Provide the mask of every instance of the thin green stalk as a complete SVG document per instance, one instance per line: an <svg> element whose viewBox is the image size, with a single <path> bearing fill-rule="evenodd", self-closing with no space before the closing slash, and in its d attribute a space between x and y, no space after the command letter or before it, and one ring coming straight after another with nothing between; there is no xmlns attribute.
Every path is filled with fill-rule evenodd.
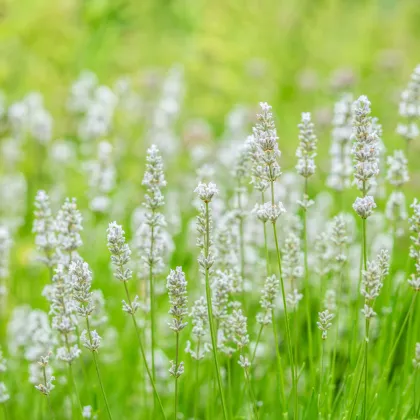
<svg viewBox="0 0 420 420"><path fill-rule="evenodd" d="M323 388L323 384L324 364L324 360L325 344L325 340L322 340L321 354L320 365L320 379L319 388L318 407L318 413L322 412L321 411L321 403Z"/></svg>
<svg viewBox="0 0 420 420"><path fill-rule="evenodd" d="M295 402L294 418L298 417L297 409L298 405L297 386L296 382L295 369L295 365L292 346L292 341L291 337L289 321L289 317L287 307L285 291L284 283L282 274L281 257L278 240L276 226L273 222L273 230L276 248L278 267L280 275L280 281L282 294L282 298L285 317L286 325L286 332L288 344L288 348L289 358L291 363L292 373L292 384L294 392Z"/></svg>
<svg viewBox="0 0 420 420"><path fill-rule="evenodd" d="M177 418L178 404L178 377L177 373L178 367L179 347L179 332L176 332L176 346L175 365L175 392L174 411L174 419L176 420Z"/></svg>
<svg viewBox="0 0 420 420"><path fill-rule="evenodd" d="M112 417L105 391L101 377L97 358L96 353L95 351L92 351L92 354L98 378L103 396L105 403L109 419L112 420ZM92 340L90 326L89 319L90 318L86 317L86 321L87 329L89 337L90 344L92 345Z"/></svg>
<svg viewBox="0 0 420 420"><path fill-rule="evenodd" d="M239 234L240 256L240 262L241 276L243 282L245 279L245 250L244 227L243 213L241 195L240 184L238 187L238 197L239 219ZM245 289L243 286L242 291L242 296L244 307L245 305Z"/></svg>
<svg viewBox="0 0 420 420"><path fill-rule="evenodd" d="M131 315L136 333L138 340L141 353L146 370L154 392L155 397L158 402L163 418L166 419L166 417L162 403L154 381L152 373L149 367L144 348L141 338L140 333L134 313L131 313ZM123 282L125 289L127 300L130 307L132 306L131 301L126 282Z"/></svg>
<svg viewBox="0 0 420 420"><path fill-rule="evenodd" d="M50 414L52 419L55 419L55 417L51 402L49 394L46 395L47 399L47 403L49 408ZM43 375L45 388L47 388L47 384L46 369L44 364L42 369L43 371Z"/></svg>
<svg viewBox="0 0 420 420"><path fill-rule="evenodd" d="M365 325L365 344L364 367L364 371L365 379L363 411L363 418L366 419L367 411L368 382L368 366L369 334L369 327L370 325L369 318L366 318ZM367 271L367 247L366 220L364 217L362 220L362 229L363 251L363 260L364 270Z"/></svg>
<svg viewBox="0 0 420 420"><path fill-rule="evenodd" d="M231 366L232 362L232 358L228 356L227 363L227 367L228 393L228 399L229 417L233 419L233 415L232 402L233 401L232 394L232 368Z"/></svg>
<svg viewBox="0 0 420 420"><path fill-rule="evenodd" d="M251 382L249 376L248 369L245 368L244 371L245 371L246 383L246 387L248 388L250 396L251 401L253 406L255 417L258 420L259 420L258 406L257 405L255 395L252 389Z"/></svg>
<svg viewBox="0 0 420 420"><path fill-rule="evenodd" d="M264 324L261 324L261 326L257 336L257 340L256 341L254 350L252 354L251 361L251 365L254 362L258 346L258 344L259 344L263 329L264 329Z"/></svg>
<svg viewBox="0 0 420 420"><path fill-rule="evenodd" d="M205 268L205 279L206 293L208 314L210 331L211 338L212 344L212 350L216 372L218 386L222 404L223 413L225 420L227 420L228 416L226 407L220 370L217 353L217 347L216 336L213 319L211 294L210 285L209 272L209 268ZM206 234L204 251L204 255L207 260L209 255L210 241L209 237L210 233L209 206L207 201L205 202L206 230Z"/></svg>
<svg viewBox="0 0 420 420"><path fill-rule="evenodd" d="M283 306L286 324L286 333L287 337L289 358L290 360L292 372L292 384L294 392L295 399L295 403L294 418L296 419L298 416L298 406L297 383L297 379L295 375L295 365L293 353L292 343L289 320L284 283L282 272L281 253L279 247L279 241L278 241L276 224L272 222L275 243L278 267L281 287L282 297ZM274 183L272 180L270 184L271 190L271 202L274 207L275 202L274 193ZM271 172L271 166L270 168L270 174ZM274 324L274 318L273 321Z"/></svg>
<svg viewBox="0 0 420 420"><path fill-rule="evenodd" d="M153 261L154 243L154 226L152 223L151 230L151 236L149 253L150 257L149 266L149 282L150 304L151 328L151 359L153 380L155 380L156 375L155 368L155 359L154 355L155 343L155 298L154 287L153 270L153 266L152 259ZM153 211L153 217L154 215L154 209Z"/></svg>
<svg viewBox="0 0 420 420"><path fill-rule="evenodd" d="M198 404L199 386L199 366L200 364L198 358L196 361L196 370L195 381L194 400L194 419L197 419ZM200 339L198 339L197 348L197 357L199 357L200 351Z"/></svg>
<svg viewBox="0 0 420 420"><path fill-rule="evenodd" d="M303 235L304 267L305 271L304 280L305 296L305 305L307 322L308 344L309 362L310 374L312 383L315 383L315 376L313 360L313 348L312 327L311 316L310 303L311 305L310 296L309 274L308 265L308 254L307 231L307 209L304 209L303 216ZM305 178L305 187L304 191L305 199L307 199L308 195L308 180L309 179Z"/></svg>
<svg viewBox="0 0 420 420"><path fill-rule="evenodd" d="M280 352L279 350L277 333L276 328L276 326L274 322L274 310L272 307L272 320L273 334L275 345L276 352L277 370L278 370L277 375L279 382L280 393L281 401L280 400L282 409L286 406L284 388L284 382L282 365Z"/></svg>
<svg viewBox="0 0 420 420"><path fill-rule="evenodd" d="M408 310L399 331L398 335L388 355L388 357L384 367L378 384L375 390L375 395L379 393L383 382L385 378L389 371L390 365L392 361L394 355L399 342L404 332L405 327L408 321L413 310L418 293L414 292L409 309Z"/></svg>

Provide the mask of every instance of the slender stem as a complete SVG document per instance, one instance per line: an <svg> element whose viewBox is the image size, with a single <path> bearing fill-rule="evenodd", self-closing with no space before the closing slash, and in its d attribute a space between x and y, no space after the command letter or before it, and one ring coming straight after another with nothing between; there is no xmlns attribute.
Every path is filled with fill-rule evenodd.
<svg viewBox="0 0 420 420"><path fill-rule="evenodd" d="M381 376L378 384L375 391L375 395L379 393L382 384L385 378L389 371L390 365L396 350L399 342L404 332L405 327L410 317L414 307L418 292L414 292L411 302L410 306L407 312L403 322L400 328L399 327L399 332L397 337L388 355L388 358L382 371L382 375Z"/></svg>
<svg viewBox="0 0 420 420"><path fill-rule="evenodd" d="M366 419L367 411L368 382L368 366L369 334L369 327L370 325L369 318L366 318L365 323L365 344L364 367L364 377L365 381L364 392L363 415L363 418ZM362 229L363 251L363 260L364 270L367 271L367 243L366 236L367 238L366 229L366 220L364 217L362 220ZM365 303L368 304L368 302Z"/></svg>
<svg viewBox="0 0 420 420"><path fill-rule="evenodd" d="M305 295L306 293L305 300L306 304L305 305L307 321L308 345L309 361L309 365L312 383L315 383L315 376L313 360L314 360L313 356L312 331L311 312L310 307L311 304L310 297L309 272L308 267L308 252L307 229L307 210L305 207L303 214L303 222L304 226L303 233L304 263L305 272L304 281ZM308 196L308 178L305 178L304 199L307 200Z"/></svg>
<svg viewBox="0 0 420 420"><path fill-rule="evenodd" d="M239 220L239 234L240 256L240 261L241 277L243 283L245 280L245 245L244 228L244 224L242 204L241 190L240 185L239 181L237 197L238 198ZM242 293L243 303L245 307L245 289L243 286Z"/></svg>
<svg viewBox="0 0 420 420"><path fill-rule="evenodd" d="M274 310L272 307L272 320L273 334L275 345L276 353L277 369L279 384L281 401L281 407L283 408L286 406L284 388L284 382L282 365L280 352L279 349L277 333L276 326L274 322Z"/></svg>
<svg viewBox="0 0 420 420"><path fill-rule="evenodd" d="M196 372L195 379L194 403L194 419L197 419L198 404L199 388L200 388L199 383L199 366L200 364L198 358L199 358L200 350L200 339L198 339L197 348Z"/></svg>
<svg viewBox="0 0 420 420"><path fill-rule="evenodd" d="M50 395L48 394L46 395L47 399L47 403L49 408L50 414L52 419L56 418L55 417L51 402ZM47 390L47 381L46 370L45 366L42 367L44 382L45 387Z"/></svg>
<svg viewBox="0 0 420 420"><path fill-rule="evenodd" d="M294 418L298 418L297 408L298 404L297 388L295 372L295 366L292 345L291 333L290 332L289 317L287 307L285 291L284 283L282 273L281 261L281 257L277 235L277 231L275 223L273 223L273 230L276 248L278 267L280 275L280 280L282 295L283 307L285 316L286 326L286 332L288 344L288 348L289 358L291 363L292 373L292 383L294 391L295 397L295 403Z"/></svg>
<svg viewBox="0 0 420 420"><path fill-rule="evenodd" d="M322 340L320 366L320 379L319 388L318 407L318 413L321 413L321 404L323 388L323 384L324 364L324 360L325 344L325 340Z"/></svg>
<svg viewBox="0 0 420 420"><path fill-rule="evenodd" d="M212 345L212 350L216 372L218 384L219 391L221 399L224 418L228 420L228 417L224 395L222 382L219 365L217 353L217 346L216 335L214 325L212 309L212 303L210 285L209 272L209 268L205 268L205 280L206 292L207 304L209 323ZM209 255L210 241L209 234L210 236L210 228L209 207L208 202L205 202L206 235L205 242L204 251L204 255L207 260Z"/></svg>
<svg viewBox="0 0 420 420"><path fill-rule="evenodd" d="M155 345L155 295L154 290L153 267L153 263L154 241L154 226L152 223L151 230L151 234L149 254L149 282L150 304L151 328L151 358L153 381L156 377L155 368L155 357L154 353ZM154 216L154 209L153 214Z"/></svg>
<svg viewBox="0 0 420 420"><path fill-rule="evenodd" d="M294 418L296 419L298 416L298 406L297 383L297 379L295 373L295 365L292 346L292 342L290 330L289 317L287 307L286 297L283 277L282 272L281 253L279 247L279 243L277 235L276 223L272 223L275 243L278 267L279 272L282 295L282 299L285 318L286 324L286 332L288 344L288 350L292 371L292 385L294 390L295 398L295 403ZM272 179L270 183L271 195L271 203L274 207L275 202L274 191L274 182ZM271 176L271 165L269 169Z"/></svg>
<svg viewBox="0 0 420 420"><path fill-rule="evenodd" d="M257 340L256 341L254 350L252 354L251 360L251 364L253 364L256 354L258 346L258 344L259 344L263 329L264 329L264 324L261 324L261 326L257 336Z"/></svg>
<svg viewBox="0 0 420 420"><path fill-rule="evenodd" d="M248 369L246 368L244 369L245 373L246 381L246 385L248 388L250 396L253 406L255 417L258 420L259 420L258 406L257 405L255 396L252 389L251 382L249 376Z"/></svg>
<svg viewBox="0 0 420 420"><path fill-rule="evenodd" d="M176 420L177 418L178 404L178 377L177 373L178 369L178 365L179 345L179 332L176 332L176 347L175 366L175 392L174 411L174 419Z"/></svg>
<svg viewBox="0 0 420 420"><path fill-rule="evenodd" d="M105 391L101 377L98 363L97 356L95 351L92 351L92 354L94 361L97 374L101 389L105 403L109 419L112 420L112 417ZM86 317L86 321L87 329L89 335L89 339L91 346L92 344L92 339L89 321L89 317Z"/></svg>
<svg viewBox="0 0 420 420"><path fill-rule="evenodd" d="M138 340L141 353L146 370L154 392L155 398L157 399L163 418L166 419L166 417L160 397L158 393L152 373L149 367L144 348L141 338L140 333L134 313L131 313L131 315L136 333ZM130 306L132 306L131 301L126 282L123 282L125 289L127 300Z"/></svg>

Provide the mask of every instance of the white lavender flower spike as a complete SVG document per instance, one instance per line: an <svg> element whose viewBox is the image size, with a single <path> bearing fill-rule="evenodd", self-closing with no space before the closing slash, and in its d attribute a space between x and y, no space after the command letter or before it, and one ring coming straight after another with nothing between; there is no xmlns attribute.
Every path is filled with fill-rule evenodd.
<svg viewBox="0 0 420 420"><path fill-rule="evenodd" d="M373 210L376 208L376 204L373 197L371 196L366 196L362 198L358 197L357 197L353 205L353 208L358 215L363 219L366 219L373 214Z"/></svg>
<svg viewBox="0 0 420 420"><path fill-rule="evenodd" d="M300 142L296 154L298 161L296 169L299 174L305 178L308 178L315 173L316 166L314 160L316 156L316 150L317 138L314 132L314 125L311 120L311 113L302 113L302 118L301 122L298 126L299 128L299 138Z"/></svg>

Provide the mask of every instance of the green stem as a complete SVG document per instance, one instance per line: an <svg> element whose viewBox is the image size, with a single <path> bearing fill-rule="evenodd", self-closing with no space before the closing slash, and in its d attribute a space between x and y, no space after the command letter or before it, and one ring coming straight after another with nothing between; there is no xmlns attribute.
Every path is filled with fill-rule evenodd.
<svg viewBox="0 0 420 420"><path fill-rule="evenodd" d="M144 348L141 338L140 333L134 313L131 313L131 315L136 333L138 340L141 353L146 370L154 392L155 397L158 402L163 418L166 419L166 417L162 403L154 381L152 373L149 367ZM130 307L132 306L131 301L126 282L123 282L125 289L127 300Z"/></svg>
<svg viewBox="0 0 420 420"><path fill-rule="evenodd" d="M261 324L260 330L259 330L255 346L253 353L252 352L251 365L254 362L258 346L262 333L264 326L264 324Z"/></svg>
<svg viewBox="0 0 420 420"><path fill-rule="evenodd" d="M206 293L208 314L210 331L211 338L212 344L212 350L216 372L218 386L222 404L223 413L225 420L227 420L228 416L226 406L224 395L222 382L219 365L217 353L217 345L216 336L213 319L211 294L210 285L209 272L209 268L205 268L205 279ZM209 255L210 241L209 237L210 233L209 207L208 202L205 202L206 236L205 240L204 253L205 258L207 259Z"/></svg>
<svg viewBox="0 0 420 420"><path fill-rule="evenodd" d="M369 318L366 318L365 323L365 344L364 367L364 377L365 381L364 392L363 415L363 418L366 419L367 411L368 382L368 353L369 345L368 347L369 341ZM366 220L364 217L362 220L362 229L363 251L363 262L364 270L367 271L367 243L366 224ZM365 303L368 304L368 302Z"/></svg>
<svg viewBox="0 0 420 420"><path fill-rule="evenodd" d="M307 208L304 209L303 218L304 227L303 232L304 262L305 274L304 278L305 298L305 305L307 321L308 344L309 362L310 372L312 383L315 383L315 376L313 360L312 327L311 316L310 303L311 305L310 296L309 274L308 265L308 254L307 231ZM308 198L308 180L306 177L305 180L304 199L307 200Z"/></svg>
<svg viewBox="0 0 420 420"><path fill-rule="evenodd" d="M155 295L154 291L153 270L153 265L154 239L154 226L152 223L151 230L151 237L149 253L149 282L150 304L151 328L151 359L153 380L155 380L156 375L155 368L155 357L154 353L155 345ZM153 211L153 217L154 215L154 209Z"/></svg>
<svg viewBox="0 0 420 420"><path fill-rule="evenodd" d="M112 417L105 391L101 377L97 358L96 353L95 351L92 351L92 354L98 378L103 396L105 403L109 419L112 420ZM86 321L87 329L89 335L89 339L91 346L92 344L92 340L90 326L88 317L86 317Z"/></svg>
<svg viewBox="0 0 420 420"><path fill-rule="evenodd" d="M179 344L179 332L176 332L176 347L175 366L175 392L174 411L174 419L176 420L177 418L178 404L178 377L177 373L178 367Z"/></svg>
<svg viewBox="0 0 420 420"><path fill-rule="evenodd" d="M284 382L282 365L280 352L279 349L277 333L276 326L274 322L274 310L272 307L272 320L273 334L275 345L276 352L277 370L277 376L279 381L280 397L281 407L283 408L286 406L284 388Z"/></svg>
<svg viewBox="0 0 420 420"><path fill-rule="evenodd" d="M321 404L323 388L323 384L324 364L324 358L325 344L325 340L322 340L321 354L320 365L320 380L319 387L318 406L318 413L321 413Z"/></svg>
<svg viewBox="0 0 420 420"><path fill-rule="evenodd" d="M287 307L285 290L283 277L282 274L281 257L277 235L277 231L275 223L273 223L273 230L276 248L278 267L280 275L280 280L282 296L283 307L285 316L286 328L286 333L287 337L289 358L291 363L292 373L292 384L294 392L295 402L294 418L296 419L298 416L297 410L298 404L297 386L296 381L295 370L295 366L292 346L292 342L290 329L289 318Z"/></svg>
<svg viewBox="0 0 420 420"><path fill-rule="evenodd" d="M200 389L199 382L199 366L200 364L198 359L200 352L200 339L198 339L197 348L196 372L195 379L194 403L194 419L197 419L198 403L199 387Z"/></svg>
<svg viewBox="0 0 420 420"><path fill-rule="evenodd" d="M52 419L55 419L54 411L53 410L50 397L49 394L46 395L47 399L47 403L49 408L50 414ZM46 369L44 365L42 369L43 370L43 374L44 382L45 387L47 388L47 384Z"/></svg>

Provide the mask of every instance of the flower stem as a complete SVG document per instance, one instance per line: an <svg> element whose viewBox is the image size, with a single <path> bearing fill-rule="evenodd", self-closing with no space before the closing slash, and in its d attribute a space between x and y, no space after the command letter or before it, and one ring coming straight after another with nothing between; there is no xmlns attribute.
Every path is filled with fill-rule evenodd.
<svg viewBox="0 0 420 420"><path fill-rule="evenodd" d="M307 322L308 344L308 348L309 364L310 372L312 383L315 383L315 375L313 361L313 346L311 314L310 305L311 304L310 297L309 273L308 266L308 252L307 229L307 210L305 207L303 214L303 238L304 264L305 274L304 278L305 298L305 305ZM308 194L308 178L305 178L305 184L304 193L305 197L304 200L307 200Z"/></svg>
<svg viewBox="0 0 420 420"><path fill-rule="evenodd" d="M97 358L96 353L95 351L92 351L92 354L94 361L97 374L101 389L105 403L109 419L112 420L112 417L105 391L101 377ZM89 339L91 346L92 344L92 339L89 321L89 317L86 317L86 321L87 329L89 335Z"/></svg>
<svg viewBox="0 0 420 420"><path fill-rule="evenodd" d="M200 339L198 339L197 348L196 372L195 379L195 383L194 402L194 419L197 419L198 404L199 388L199 366L200 364L198 358L199 358L200 350Z"/></svg>
<svg viewBox="0 0 420 420"><path fill-rule="evenodd" d="M152 373L149 367L148 363L144 349L136 319L133 313L131 315L136 333L138 340L140 349L144 364L152 386L155 397L157 399L163 418L166 419L166 417L160 397L158 393ZM132 306L131 301L126 282L123 282L125 289L127 300L130 307Z"/></svg>
<svg viewBox="0 0 420 420"><path fill-rule="evenodd" d="M176 346L175 365L175 392L174 411L174 419L176 420L177 418L178 404L178 377L177 373L178 369L178 364L179 344L179 332L176 332Z"/></svg>
<svg viewBox="0 0 420 420"><path fill-rule="evenodd" d="M281 257L278 240L276 226L273 222L273 230L276 248L278 266L280 277L281 290L282 294L283 307L285 316L286 326L286 332L288 344L288 348L289 358L291 363L292 373L292 382L295 398L295 403L294 418L298 418L297 408L298 410L298 403L297 388L295 372L295 366L292 345L291 335L290 331L289 318L287 307L285 291L284 283L282 274Z"/></svg>
<svg viewBox="0 0 420 420"><path fill-rule="evenodd" d="M212 350L216 372L218 386L222 404L223 413L225 420L229 418L228 417L224 395L222 382L219 365L217 353L217 344L215 331L213 319L211 294L210 286L209 271L208 266L205 270L205 277L206 295L210 332L212 344ZM204 255L207 260L209 255L210 241L209 234L210 236L210 230L209 207L208 202L205 202L205 215L206 220L205 225L206 229L206 233L204 249Z"/></svg>
<svg viewBox="0 0 420 420"><path fill-rule="evenodd" d="M365 325L365 344L364 367L364 376L365 382L364 393L363 414L363 418L366 419L367 413L367 406L368 384L368 353L369 345L368 347L369 339L369 327L370 325L369 318L366 318ZM366 220L364 217L362 220L362 230L363 252L363 262L364 270L367 270L367 255L366 224Z"/></svg>
<svg viewBox="0 0 420 420"><path fill-rule="evenodd" d="M149 282L150 304L151 330L151 359L153 380L155 380L156 375L155 372L155 359L154 355L155 343L155 295L154 290L153 267L154 240L154 226L152 223L151 230L151 234L149 254ZM154 216L154 209L153 214Z"/></svg>

